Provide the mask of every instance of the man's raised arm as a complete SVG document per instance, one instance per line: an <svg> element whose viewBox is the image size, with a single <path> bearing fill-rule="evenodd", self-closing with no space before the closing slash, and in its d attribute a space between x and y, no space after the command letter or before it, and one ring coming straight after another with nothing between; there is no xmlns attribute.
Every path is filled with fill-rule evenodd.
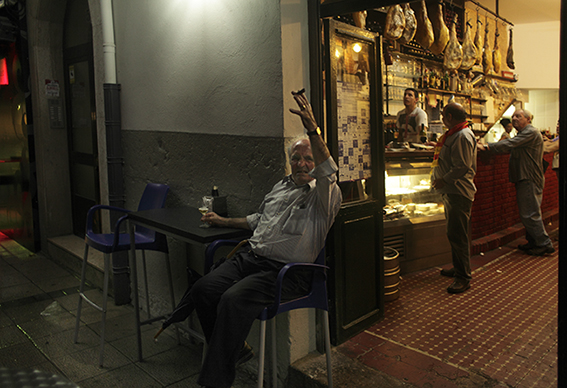
<svg viewBox="0 0 567 388"><path fill-rule="evenodd" d="M290 109L290 111L300 117L309 137L315 165L318 165L326 160L330 157L330 153L321 133L313 114L312 108L304 93L304 89L297 92L291 92L300 109Z"/></svg>

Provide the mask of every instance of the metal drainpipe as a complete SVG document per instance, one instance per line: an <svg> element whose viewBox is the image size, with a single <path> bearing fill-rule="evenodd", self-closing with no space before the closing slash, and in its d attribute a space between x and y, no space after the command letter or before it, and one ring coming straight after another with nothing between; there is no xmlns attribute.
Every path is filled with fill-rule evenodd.
<svg viewBox="0 0 567 388"><path fill-rule="evenodd" d="M112 0L101 0L102 28L105 82L103 86L104 90L104 100L108 175L109 205L124 208L125 204L123 177L123 161L121 135L120 86L116 81L116 47L114 39L114 29ZM122 305L130 302L130 282L128 256L128 252L119 252L112 255L115 304ZM110 220L113 227L119 215L112 214Z"/></svg>

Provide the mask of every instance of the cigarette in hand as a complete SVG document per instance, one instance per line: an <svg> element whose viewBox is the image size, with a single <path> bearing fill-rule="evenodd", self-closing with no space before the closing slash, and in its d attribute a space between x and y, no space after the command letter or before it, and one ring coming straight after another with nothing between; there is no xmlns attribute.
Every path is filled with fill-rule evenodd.
<svg viewBox="0 0 567 388"><path fill-rule="evenodd" d="M293 92L292 90L292 94L295 95L303 94L305 92L305 88L304 88L296 92Z"/></svg>

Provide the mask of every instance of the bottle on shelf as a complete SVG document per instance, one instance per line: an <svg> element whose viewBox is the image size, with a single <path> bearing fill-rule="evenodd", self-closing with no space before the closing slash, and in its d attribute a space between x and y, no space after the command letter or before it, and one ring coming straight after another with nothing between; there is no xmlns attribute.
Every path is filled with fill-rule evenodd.
<svg viewBox="0 0 567 388"><path fill-rule="evenodd" d="M436 71L435 74L435 81L436 85L435 88L438 89L442 89L442 79L440 75Z"/></svg>
<svg viewBox="0 0 567 388"><path fill-rule="evenodd" d="M448 72L446 71L443 76L443 80L442 82L443 86L442 89L445 90L449 90L450 86L450 82Z"/></svg>
<svg viewBox="0 0 567 388"><path fill-rule="evenodd" d="M427 139L427 137L424 125L422 122L421 126L420 135L420 139L422 143L426 143Z"/></svg>
<svg viewBox="0 0 567 388"><path fill-rule="evenodd" d="M211 193L212 197L219 197L219 193L218 188L217 186L213 186L212 191Z"/></svg>

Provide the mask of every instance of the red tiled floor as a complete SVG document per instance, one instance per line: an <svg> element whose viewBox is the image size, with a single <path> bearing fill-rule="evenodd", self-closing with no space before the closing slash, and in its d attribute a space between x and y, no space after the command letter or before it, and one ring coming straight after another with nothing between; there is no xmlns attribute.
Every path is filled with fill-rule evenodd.
<svg viewBox="0 0 567 388"><path fill-rule="evenodd" d="M445 290L452 280L439 276L439 269L435 268L404 276L401 283L401 297L386 305L385 319L339 347L339 351L372 367L404 380L415 386L453 387L456 380L470 371L518 388L557 387L557 339L558 253L543 257L529 256L509 246L475 261L471 290L459 295L450 295Z"/></svg>

